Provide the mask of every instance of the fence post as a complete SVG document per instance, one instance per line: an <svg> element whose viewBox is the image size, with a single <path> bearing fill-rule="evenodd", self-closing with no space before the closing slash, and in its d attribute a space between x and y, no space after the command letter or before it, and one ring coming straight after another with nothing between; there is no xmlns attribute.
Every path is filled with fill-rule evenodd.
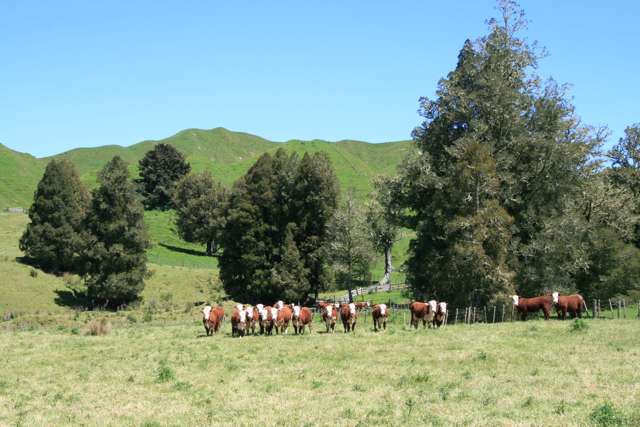
<svg viewBox="0 0 640 427"><path fill-rule="evenodd" d="M623 318L627 319L626 318L626 301L623 297L622 302L623 314Z"/></svg>
<svg viewBox="0 0 640 427"><path fill-rule="evenodd" d="M505 304L502 304L502 309L501 322L504 323L505 315Z"/></svg>
<svg viewBox="0 0 640 427"><path fill-rule="evenodd" d="M492 323L495 323L496 317L496 306L494 305L492 320Z"/></svg>
<svg viewBox="0 0 640 427"><path fill-rule="evenodd" d="M454 325L455 324L457 324L458 320L457 321L458 317L458 308L456 308L455 315ZM639 303L639 317L640 315L640 301Z"/></svg>
<svg viewBox="0 0 640 427"><path fill-rule="evenodd" d="M473 316L472 323L475 323L476 321L476 308L474 305L473 310Z"/></svg>
<svg viewBox="0 0 640 427"><path fill-rule="evenodd" d="M597 303L595 298L593 302L593 307L592 318L596 318L597 307Z"/></svg>
<svg viewBox="0 0 640 427"><path fill-rule="evenodd" d="M484 323L487 323L487 308L488 307L484 306L483 311L484 319Z"/></svg>

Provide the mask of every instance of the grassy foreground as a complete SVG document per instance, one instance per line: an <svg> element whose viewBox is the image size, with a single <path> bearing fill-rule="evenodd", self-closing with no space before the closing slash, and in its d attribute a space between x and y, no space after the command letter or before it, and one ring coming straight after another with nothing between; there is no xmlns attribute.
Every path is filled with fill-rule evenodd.
<svg viewBox="0 0 640 427"><path fill-rule="evenodd" d="M118 425L147 426L184 425L508 425L638 425L640 421L640 337L638 320L586 321L586 329L572 331L572 323L560 321L451 326L440 330L407 331L401 314L385 333L373 333L368 318L354 335L319 333L319 324L312 335L230 338L227 323L223 334L203 338L201 325L193 311L192 318L156 320L148 323L115 323L111 334L100 336L77 335L65 328L24 331L4 329L0 334L0 425Z"/></svg>

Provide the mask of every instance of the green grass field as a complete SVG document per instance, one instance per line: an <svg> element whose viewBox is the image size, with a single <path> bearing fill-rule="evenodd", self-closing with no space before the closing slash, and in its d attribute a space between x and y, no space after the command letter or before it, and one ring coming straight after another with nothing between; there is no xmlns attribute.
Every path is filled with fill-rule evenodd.
<svg viewBox="0 0 640 427"><path fill-rule="evenodd" d="M636 365L640 357L640 324L638 320L586 321L587 329L572 331L571 322L535 321L493 325L451 326L438 330L408 330L398 312L386 332L373 333L369 319L361 318L356 334L323 334L318 323L312 335L230 338L228 322L219 335L205 338L196 311L184 318L182 313L146 323L126 321L122 315L109 315L114 329L106 336L85 336L81 329L60 327L16 331L19 319L6 322L0 336L0 425L128 425L135 426L232 425L350 426L363 425L638 425L640 421L640 372ZM84 317L99 317L101 313L82 313L76 321L82 323Z"/></svg>

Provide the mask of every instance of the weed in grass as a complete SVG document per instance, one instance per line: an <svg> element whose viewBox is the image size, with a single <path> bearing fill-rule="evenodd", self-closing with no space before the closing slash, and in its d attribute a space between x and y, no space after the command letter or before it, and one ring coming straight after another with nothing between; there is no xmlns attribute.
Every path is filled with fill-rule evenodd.
<svg viewBox="0 0 640 427"><path fill-rule="evenodd" d="M407 417L411 417L411 413L416 404L416 402L413 398L409 398L404 402L406 409L407 407Z"/></svg>
<svg viewBox="0 0 640 427"><path fill-rule="evenodd" d="M449 397L453 386L452 384L446 384L438 388L438 392L440 397L442 401L446 401Z"/></svg>
<svg viewBox="0 0 640 427"><path fill-rule="evenodd" d="M566 410L566 402L563 400L561 400L559 404L555 407L553 412L558 415L562 415L565 414Z"/></svg>
<svg viewBox="0 0 640 427"><path fill-rule="evenodd" d="M584 320L580 319L575 319L570 325L569 330L572 332L577 332L587 330L589 326Z"/></svg>
<svg viewBox="0 0 640 427"><path fill-rule="evenodd" d="M32 278L37 278L38 276L38 271L34 269L30 269L30 272L29 273Z"/></svg>
<svg viewBox="0 0 640 427"><path fill-rule="evenodd" d="M538 376L538 375L540 372L541 371L537 368L535 368L531 371L530 375L533 376Z"/></svg>
<svg viewBox="0 0 640 427"><path fill-rule="evenodd" d="M313 389L318 389L322 387L322 382L317 380L313 380L311 383L312 390Z"/></svg>
<svg viewBox="0 0 640 427"><path fill-rule="evenodd" d="M174 389L177 391L186 391L190 389L191 389L192 385L188 382L181 381L174 383Z"/></svg>
<svg viewBox="0 0 640 427"><path fill-rule="evenodd" d="M476 358L477 360L482 361L487 361L488 359L488 355L484 351L480 351L482 352L479 352Z"/></svg>
<svg viewBox="0 0 640 427"><path fill-rule="evenodd" d="M105 317L99 320L95 319L90 320L87 324L85 328L85 335L95 336L108 335L111 331L111 324Z"/></svg>
<svg viewBox="0 0 640 427"><path fill-rule="evenodd" d="M607 402L593 409L589 417L594 424L598 426L609 427L620 426L625 425L625 421L624 416L609 402Z"/></svg>
<svg viewBox="0 0 640 427"><path fill-rule="evenodd" d="M472 375L470 371L465 371L462 375L462 377L466 380L468 380L472 378Z"/></svg>
<svg viewBox="0 0 640 427"><path fill-rule="evenodd" d="M158 422L154 420L147 420L149 421L145 421L142 425L141 423L141 427L161 427L161 424Z"/></svg>
<svg viewBox="0 0 640 427"><path fill-rule="evenodd" d="M534 398L532 396L528 396L524 401L522 405L524 408L532 406L534 402Z"/></svg>
<svg viewBox="0 0 640 427"><path fill-rule="evenodd" d="M172 368L166 365L166 362L161 362L157 370L156 383L164 383L175 380L175 373Z"/></svg>
<svg viewBox="0 0 640 427"><path fill-rule="evenodd" d="M352 389L353 391L358 392L364 392L366 391L365 387L360 384L355 384Z"/></svg>

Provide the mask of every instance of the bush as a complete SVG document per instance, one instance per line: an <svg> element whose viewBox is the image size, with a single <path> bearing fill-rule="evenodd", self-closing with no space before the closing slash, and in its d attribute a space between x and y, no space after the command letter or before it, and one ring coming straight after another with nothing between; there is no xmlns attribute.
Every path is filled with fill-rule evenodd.
<svg viewBox="0 0 640 427"><path fill-rule="evenodd" d="M570 330L571 332L575 332L582 331L588 329L589 326L584 320L580 319L575 319L570 325Z"/></svg>
<svg viewBox="0 0 640 427"><path fill-rule="evenodd" d="M607 402L595 408L594 408L589 417L592 423L598 426L610 427L615 426L620 426L625 425L625 421L623 416L611 403Z"/></svg>
<svg viewBox="0 0 640 427"><path fill-rule="evenodd" d="M91 320L87 323L85 331L85 335L95 336L106 335L111 332L111 324L105 317L99 320L95 319Z"/></svg>
<svg viewBox="0 0 640 427"><path fill-rule="evenodd" d="M32 278L37 278L38 274L37 270L33 269L32 270L31 268L29 273Z"/></svg>

